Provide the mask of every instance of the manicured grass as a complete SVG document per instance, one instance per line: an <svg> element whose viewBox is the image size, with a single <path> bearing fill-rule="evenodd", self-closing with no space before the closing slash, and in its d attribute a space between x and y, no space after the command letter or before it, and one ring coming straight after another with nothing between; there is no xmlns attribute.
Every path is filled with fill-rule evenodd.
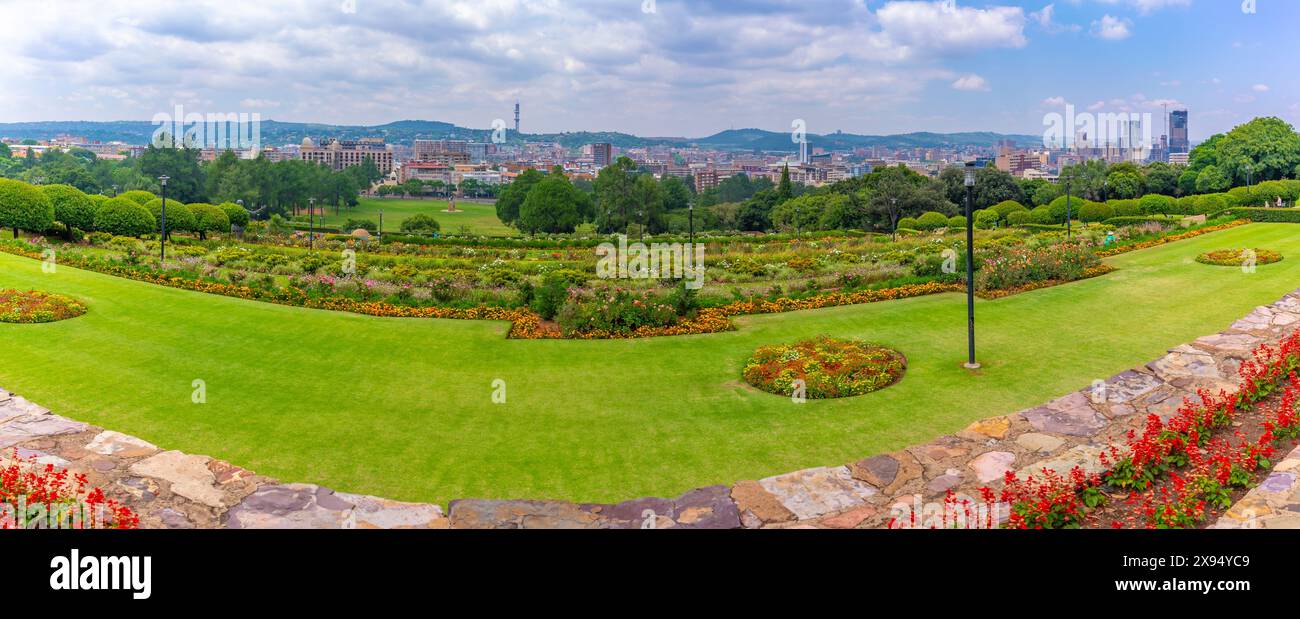
<svg viewBox="0 0 1300 619"><path fill-rule="evenodd" d="M517 231L503 224L496 216L495 205L457 200L457 213L446 213L448 202L444 200L426 199L373 198L361 197L356 208L342 208L336 216L333 208L324 208L324 226L341 227L350 219L367 220L379 224L379 211L383 212L384 232L396 233L400 231L401 223L417 214L428 214L441 223L443 234L459 234L461 225L468 226L470 234L489 236L516 236Z"/></svg>
<svg viewBox="0 0 1300 619"><path fill-rule="evenodd" d="M85 300L90 313L72 320L42 325L0 325L0 385L73 418L143 437L166 448L220 457L270 476L404 500L441 502L466 497L615 501L650 495L673 496L692 487L757 478L813 466L836 465L955 432L974 420L1028 408L1157 357L1173 346L1222 329L1258 305L1274 301L1300 285L1300 259L1260 267L1254 275L1196 264L1195 255L1223 247L1265 247L1300 256L1300 228L1284 224L1256 224L1114 258L1121 270L1108 276L977 304L981 374L960 369L965 353L964 296L952 294L806 312L740 318L738 332L632 341L506 341L504 323L385 319L283 307L163 288L66 268L44 275L37 261L0 254L0 287L37 288ZM740 366L757 347L821 335L878 342L906 354L910 370L899 384L864 397L799 404L743 385ZM207 404L191 404L192 380L206 381ZM508 403L492 404L493 380L506 380Z"/></svg>

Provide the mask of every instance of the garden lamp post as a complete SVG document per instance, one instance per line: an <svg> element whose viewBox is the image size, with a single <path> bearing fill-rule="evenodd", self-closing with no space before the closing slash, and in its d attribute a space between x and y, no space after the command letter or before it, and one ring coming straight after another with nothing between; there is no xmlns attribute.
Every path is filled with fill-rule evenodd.
<svg viewBox="0 0 1300 619"><path fill-rule="evenodd" d="M116 184L112 186L113 190L113 197L116 197L118 193L119 188L120 187Z"/></svg>
<svg viewBox="0 0 1300 619"><path fill-rule="evenodd" d="M968 360L964 367L970 370L980 369L980 364L976 360L975 337L974 292L973 241L973 197L976 178L975 170L973 164L968 164L965 174L966 202L965 208L966 224L966 265L967 287L968 341Z"/></svg>
<svg viewBox="0 0 1300 619"><path fill-rule="evenodd" d="M891 206L891 213L896 216L898 214L897 207L897 203L898 199L894 197L889 198ZM894 241L897 239L897 235L898 227L897 222L894 222L893 229L891 237Z"/></svg>
<svg viewBox="0 0 1300 619"><path fill-rule="evenodd" d="M691 203L688 208L689 214L689 241L693 246L694 242L694 227L693 223L694 205L695 204Z"/></svg>
<svg viewBox="0 0 1300 619"><path fill-rule="evenodd" d="M309 254L314 248L314 210L315 198L309 198Z"/></svg>
<svg viewBox="0 0 1300 619"><path fill-rule="evenodd" d="M639 241L643 242L644 238L645 222L644 209L638 209L638 219L641 219L639 227L638 225L639 237Z"/></svg>
<svg viewBox="0 0 1300 619"><path fill-rule="evenodd" d="M1067 220L1066 224L1067 228L1067 241L1071 240L1072 233L1071 224L1072 212L1071 205L1072 201L1071 192L1071 183L1069 178L1067 177L1064 182L1066 191L1067 203L1066 201L1067 213Z"/></svg>
<svg viewBox="0 0 1300 619"><path fill-rule="evenodd" d="M796 208L796 238L799 239L801 238L801 206L797 205Z"/></svg>
<svg viewBox="0 0 1300 619"><path fill-rule="evenodd" d="M166 215L166 190L169 177L165 175L158 177L161 189L161 207L160 228L161 232L160 243L160 268L165 262L165 245L167 238Z"/></svg>

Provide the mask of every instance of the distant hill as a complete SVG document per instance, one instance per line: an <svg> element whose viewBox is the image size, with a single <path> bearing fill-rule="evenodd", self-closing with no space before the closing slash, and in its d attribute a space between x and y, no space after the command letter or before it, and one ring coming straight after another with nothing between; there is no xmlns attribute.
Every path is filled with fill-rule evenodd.
<svg viewBox="0 0 1300 619"><path fill-rule="evenodd" d="M416 139L464 139L474 141L489 141L493 132L489 129L470 129L443 122L418 120L403 120L376 126L338 125L287 122L264 120L261 125L261 141L268 145L281 145L301 142L303 138L336 137L340 138L383 137L390 143L409 144ZM551 141L573 149L591 143L607 142L622 148L662 145L671 146L695 145L716 150L790 152L797 150L789 132L776 132L757 129L736 129L701 138L669 137L643 137L617 132L574 132L543 134L509 134L509 140ZM886 148L922 148L976 146L991 146L1001 139L1028 146L1041 141L1041 136L1000 134L991 132L939 133L918 132L898 135L875 136L840 133L807 136L810 146L836 150L876 146ZM0 123L0 136L19 139L49 139L61 134L80 136L99 141L119 141L146 145L157 127L149 121L44 121L17 123Z"/></svg>

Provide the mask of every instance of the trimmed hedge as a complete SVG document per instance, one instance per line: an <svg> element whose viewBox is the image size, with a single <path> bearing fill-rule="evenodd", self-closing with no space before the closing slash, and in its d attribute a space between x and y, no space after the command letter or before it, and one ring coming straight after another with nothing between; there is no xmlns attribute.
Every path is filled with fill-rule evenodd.
<svg viewBox="0 0 1300 619"><path fill-rule="evenodd" d="M92 229L96 208L95 201L78 189L68 185L56 184L39 187L53 205L54 211L54 219L67 227L70 235L73 229L88 231Z"/></svg>
<svg viewBox="0 0 1300 619"><path fill-rule="evenodd" d="M120 236L138 237L155 231L158 224L148 209L132 200L124 197L118 197L103 202L95 213L94 226L95 230L109 233Z"/></svg>
<svg viewBox="0 0 1300 619"><path fill-rule="evenodd" d="M250 221L250 216L247 210L243 207L237 204L229 202L216 205L225 212L232 226L246 227Z"/></svg>
<svg viewBox="0 0 1300 619"><path fill-rule="evenodd" d="M1281 209L1275 208L1235 208L1228 211L1236 218L1248 218L1255 222L1276 223L1300 223L1300 208Z"/></svg>
<svg viewBox="0 0 1300 619"><path fill-rule="evenodd" d="M0 228L10 228L26 230L33 232L42 233L50 229L55 221L55 213L54 206L44 192L29 184L9 179L0 179Z"/></svg>
<svg viewBox="0 0 1300 619"><path fill-rule="evenodd" d="M132 190L122 193L116 197L120 198L124 198L132 201L142 206L146 205L150 201L159 197L150 192L141 190Z"/></svg>
<svg viewBox="0 0 1300 619"><path fill-rule="evenodd" d="M186 205L178 201L169 199L166 204L167 214L166 222L170 237L170 232L194 232L197 224L196 218ZM149 202L145 206L154 217L157 223L155 231L161 230L162 199L158 198Z"/></svg>
<svg viewBox="0 0 1300 619"><path fill-rule="evenodd" d="M230 233L231 223L225 211L215 205L204 203L187 204L195 219L194 231L200 234L200 238L206 238L206 232Z"/></svg>
<svg viewBox="0 0 1300 619"><path fill-rule="evenodd" d="M1160 223L1165 224L1172 223L1176 223L1179 219L1163 216L1117 216L1101 222L1105 225L1117 227L1136 225L1140 225L1150 223Z"/></svg>
<svg viewBox="0 0 1300 619"><path fill-rule="evenodd" d="M922 230L935 230L946 227L948 224L949 218L938 212L926 212L917 219L918 228Z"/></svg>

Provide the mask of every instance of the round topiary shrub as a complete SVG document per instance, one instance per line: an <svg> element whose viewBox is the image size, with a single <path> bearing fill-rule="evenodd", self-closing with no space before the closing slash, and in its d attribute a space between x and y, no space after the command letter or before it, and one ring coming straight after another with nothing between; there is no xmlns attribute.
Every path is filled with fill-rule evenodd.
<svg viewBox="0 0 1300 619"><path fill-rule="evenodd" d="M195 216L186 205L178 201L168 199L166 203L166 223L169 234L173 232L194 232L197 224ZM160 231L162 224L162 212L163 200L159 198L151 201L145 205L157 222L156 231Z"/></svg>
<svg viewBox="0 0 1300 619"><path fill-rule="evenodd" d="M1091 223L1102 222L1116 216L1113 209L1105 203L1087 202L1081 208L1078 216L1080 221Z"/></svg>
<svg viewBox="0 0 1300 619"><path fill-rule="evenodd" d="M1178 214L1177 200L1172 197L1158 194L1148 194L1139 199L1139 206L1142 214L1146 215L1169 214Z"/></svg>
<svg viewBox="0 0 1300 619"><path fill-rule="evenodd" d="M946 227L948 224L948 218L942 214L937 212L926 212L917 219L917 229L928 231Z"/></svg>
<svg viewBox="0 0 1300 619"><path fill-rule="evenodd" d="M218 208L222 209L226 214L232 226L245 227L250 223L250 215L246 209L238 204L229 202L218 204Z"/></svg>
<svg viewBox="0 0 1300 619"><path fill-rule="evenodd" d="M1142 211L1138 200L1134 199L1124 199L1120 200L1112 200L1107 202L1113 209L1116 217L1131 217L1141 215Z"/></svg>
<svg viewBox="0 0 1300 619"><path fill-rule="evenodd" d="M92 229L97 203L86 194L72 186L60 184L40 186L40 188L52 204L54 209L54 219L65 226L70 237L73 229L87 231Z"/></svg>
<svg viewBox="0 0 1300 619"><path fill-rule="evenodd" d="M1057 223L1052 210L1052 206L1039 206L1029 212L1029 223L1040 225L1048 225ZM1065 217L1062 217L1062 223Z"/></svg>
<svg viewBox="0 0 1300 619"><path fill-rule="evenodd" d="M128 198L118 197L107 200L100 205L95 214L94 225L95 230L105 232L119 236L138 237L153 232L157 226L157 222L147 208Z"/></svg>
<svg viewBox="0 0 1300 619"><path fill-rule="evenodd" d="M193 213L195 220L194 231L198 233L201 239L205 239L208 232L223 233L229 233L231 224L229 218L223 210L213 205L205 203L197 203L188 205L189 210Z"/></svg>
<svg viewBox="0 0 1300 619"><path fill-rule="evenodd" d="M1279 262L1284 258L1281 254L1272 250L1256 248L1257 249L1234 249L1218 250L1199 255L1195 260L1199 263L1218 266L1243 267L1265 265Z"/></svg>
<svg viewBox="0 0 1300 619"><path fill-rule="evenodd" d="M869 343L834 339L824 336L787 345L760 347L744 366L743 375L746 382L766 392L788 396L797 395L801 381L806 399L825 399L849 397L867 394L890 386L902 379L907 367L907 359L899 352Z"/></svg>
<svg viewBox="0 0 1300 619"><path fill-rule="evenodd" d="M18 181L0 178L0 229L9 228L15 230L15 235L19 229L42 233L50 229L54 222L54 206L42 191L31 185Z"/></svg>
<svg viewBox="0 0 1300 619"><path fill-rule="evenodd" d="M1026 207L1017 201L1013 200L1006 200L993 206L992 210L997 213L1000 220L1005 221L1009 221L1009 217L1013 212L1028 211Z"/></svg>
<svg viewBox="0 0 1300 619"><path fill-rule="evenodd" d="M150 192L142 190L132 190L130 191L124 192L115 197L129 199L130 200L142 206L159 197Z"/></svg>
<svg viewBox="0 0 1300 619"><path fill-rule="evenodd" d="M974 218L974 223L976 228L986 230L994 228L1000 219L1000 217L997 212L991 209L984 209L977 211L973 214Z"/></svg>
<svg viewBox="0 0 1300 619"><path fill-rule="evenodd" d="M951 229L965 229L967 226L967 221L964 216L958 215L959 216L954 216L948 219L947 223L947 227Z"/></svg>
<svg viewBox="0 0 1300 619"><path fill-rule="evenodd" d="M1033 218L1030 211L1025 210L1011 212L1007 217L1007 223L1012 226L1019 226L1031 223Z"/></svg>
<svg viewBox="0 0 1300 619"><path fill-rule="evenodd" d="M902 217L897 224L897 229L912 230L918 230L919 223L916 218L908 217Z"/></svg>
<svg viewBox="0 0 1300 619"><path fill-rule="evenodd" d="M1052 201L1047 207L1050 213L1051 221L1046 223L1065 224L1067 216L1072 219L1078 219L1081 209L1088 202L1078 196L1060 196Z"/></svg>
<svg viewBox="0 0 1300 619"><path fill-rule="evenodd" d="M21 291L12 289L0 290L0 323L20 323L24 324L47 323L78 317L86 313L86 307L70 297L38 291Z"/></svg>

